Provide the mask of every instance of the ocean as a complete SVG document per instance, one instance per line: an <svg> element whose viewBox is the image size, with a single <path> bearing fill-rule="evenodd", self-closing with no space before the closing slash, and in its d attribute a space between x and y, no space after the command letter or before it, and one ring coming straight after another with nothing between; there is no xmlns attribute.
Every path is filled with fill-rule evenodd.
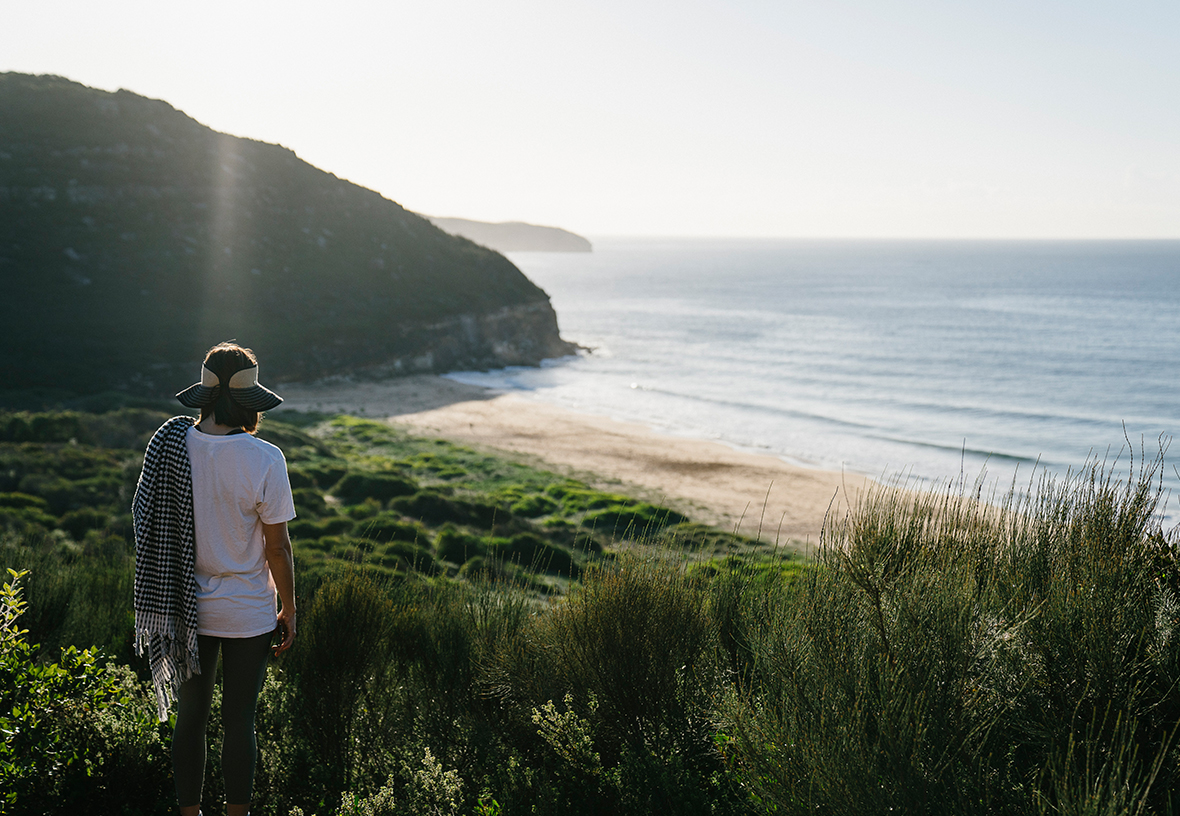
<svg viewBox="0 0 1180 816"><path fill-rule="evenodd" d="M510 259L551 296L563 336L591 350L533 368L452 373L452 379L507 390L581 411L642 423L669 434L709 439L805 465L930 484L982 476L990 489L1027 486L1040 467L1062 477L1098 457L1125 467L1144 450L1150 458L1180 430L1180 241L877 241L598 239L592 253L512 253ZM1175 522L1180 479L1170 456L1163 484L1172 494L1165 517Z"/></svg>

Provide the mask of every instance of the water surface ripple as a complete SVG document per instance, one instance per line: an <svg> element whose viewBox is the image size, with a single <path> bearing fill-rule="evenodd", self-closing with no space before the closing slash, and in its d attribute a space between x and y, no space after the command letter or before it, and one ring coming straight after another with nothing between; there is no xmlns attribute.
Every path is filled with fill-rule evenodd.
<svg viewBox="0 0 1180 816"><path fill-rule="evenodd" d="M564 336L595 352L529 369L458 373L455 379L514 390L571 408L641 422L676 434L714 439L810 465L888 476L903 472L927 481L974 476L984 468L996 482L1026 481L1035 462L1061 474L1094 456L1117 456L1127 440L1153 454L1159 439L1180 431L1180 241L1062 242L627 240L599 239L592 254L515 253L510 258L551 296ZM1170 464L1164 484L1177 494L1180 477Z"/></svg>

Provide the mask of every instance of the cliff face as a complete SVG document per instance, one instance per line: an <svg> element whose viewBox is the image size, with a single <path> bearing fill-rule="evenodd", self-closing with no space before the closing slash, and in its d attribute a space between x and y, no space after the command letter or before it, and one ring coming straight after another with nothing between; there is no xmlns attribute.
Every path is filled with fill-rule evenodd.
<svg viewBox="0 0 1180 816"><path fill-rule="evenodd" d="M327 360L314 359L315 352L306 352L299 368L312 372L334 373L333 366L342 366L343 372L375 377L464 369L481 369L514 365L536 365L540 360L572 353L578 346L561 341L556 332L556 316L548 301L504 307L493 312L457 314L431 323L402 324L395 328L398 342L390 344L390 353L376 364L369 355L355 355L342 348L333 349Z"/></svg>
<svg viewBox="0 0 1180 816"><path fill-rule="evenodd" d="M172 391L193 381L202 351L220 340L235 338L257 350L270 381L311 378L363 370L389 373L532 363L573 350L560 339L548 297L503 256L443 231L377 194L312 167L284 148L214 132L166 104L124 91L108 94L56 77L0 74L0 335L6 388L50 387L76 392L126 387Z"/></svg>

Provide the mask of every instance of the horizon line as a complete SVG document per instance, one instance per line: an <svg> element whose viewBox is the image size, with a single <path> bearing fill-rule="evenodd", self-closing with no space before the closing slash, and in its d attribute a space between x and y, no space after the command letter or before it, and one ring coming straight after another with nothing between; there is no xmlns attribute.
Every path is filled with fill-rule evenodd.
<svg viewBox="0 0 1180 816"><path fill-rule="evenodd" d="M733 240L773 241L903 241L956 242L1030 242L1053 243L1076 242L1150 242L1155 243L1180 242L1180 236L996 236L932 236L914 235L892 236L836 235L771 235L646 233L574 232L578 235L593 240L706 240L710 241ZM575 232L567 227L561 227L568 231Z"/></svg>

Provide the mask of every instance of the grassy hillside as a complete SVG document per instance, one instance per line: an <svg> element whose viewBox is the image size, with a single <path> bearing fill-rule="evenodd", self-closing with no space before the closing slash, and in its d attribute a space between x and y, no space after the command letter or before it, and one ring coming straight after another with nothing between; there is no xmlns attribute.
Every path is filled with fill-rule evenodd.
<svg viewBox="0 0 1180 816"><path fill-rule="evenodd" d="M286 148L215 132L164 103L124 91L109 94L57 77L0 74L0 305L0 340L6 350L6 389L39 388L78 393L128 386L172 393L192 380L201 353L215 343L233 336L257 349L272 379L305 378L376 366L390 372L534 363L572 350L560 340L548 297L503 256L443 231L378 194L310 166Z"/></svg>
<svg viewBox="0 0 1180 816"><path fill-rule="evenodd" d="M412 576L417 580L500 579L539 596L559 594L591 564L611 557L611 550L641 540L685 548L699 561L767 550L761 543L695 524L678 512L624 495L596 490L581 482L439 440L416 438L378 421L284 412L285 421L265 420L259 435L285 450L298 516L290 525L301 593L310 597L324 577L345 566L384 579ZM36 639L52 648L70 643L97 645L128 659L132 633L128 617L133 548L130 507L146 441L168 415L151 409L124 408L109 412L0 413L0 536L4 536L5 566L35 569L26 586L33 608L25 624ZM75 602L76 592L102 598L102 614L94 614Z"/></svg>
<svg viewBox="0 0 1180 816"><path fill-rule="evenodd" d="M1098 468L989 505L955 485L941 493L879 491L825 529L816 562L803 565L717 531L668 547L677 532L703 532L669 511L506 461L356 419L305 416L297 426L270 422L270 435L288 454L308 526L297 538L301 607L298 645L272 668L260 701L256 813L272 816L408 816L412 814L919 814L924 815L1173 814L1180 810L1180 564L1176 531L1163 531L1158 517L1160 460ZM160 417L126 410L112 413L3 416L4 563L34 571L10 580L0 597L0 813L163 812L170 807L169 728L152 722L152 693L132 669L79 648L97 642L118 656L130 590L123 513L143 437ZM220 815L217 751L210 751L205 813Z"/></svg>

